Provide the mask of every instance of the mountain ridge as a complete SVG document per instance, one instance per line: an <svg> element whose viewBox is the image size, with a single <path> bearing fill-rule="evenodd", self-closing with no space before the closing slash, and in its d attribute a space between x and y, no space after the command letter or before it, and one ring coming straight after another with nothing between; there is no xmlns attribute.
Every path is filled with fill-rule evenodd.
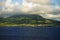
<svg viewBox="0 0 60 40"><path fill-rule="evenodd" d="M7 24L11 25L10 24L16 25L20 24L18 25L23 24L29 24L33 25L33 24L35 25L38 24L36 25L40 24L38 25L43 24L41 25L45 24L49 25L47 24L55 25L59 25L60 22L58 21L46 19L38 15L34 14L33 15L31 14L27 15L29 14L16 14L18 15L13 15L9 17L5 18L1 18L0 16L0 23Z"/></svg>

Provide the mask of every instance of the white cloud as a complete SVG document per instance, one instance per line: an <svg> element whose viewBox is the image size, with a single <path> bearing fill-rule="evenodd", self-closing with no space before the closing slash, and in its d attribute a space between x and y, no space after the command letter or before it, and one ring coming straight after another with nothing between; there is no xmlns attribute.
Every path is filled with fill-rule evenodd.
<svg viewBox="0 0 60 40"><path fill-rule="evenodd" d="M48 19L55 18L59 18L60 16L60 14L56 15L51 14L43 14L40 16L42 16L45 18L50 18ZM46 15L44 16L42 15Z"/></svg>
<svg viewBox="0 0 60 40"><path fill-rule="evenodd" d="M50 7L52 6L48 4L50 4L50 0L23 0L23 2L22 7L17 1L15 4L11 4L12 0L6 0L5 7L8 8L4 10L8 11L12 11L11 12L17 10L21 11L19 12L27 13L31 13L38 14L45 18L50 19L54 19L55 21L55 19L58 20L60 16L60 13L57 12L60 11L60 6L56 5L57 6ZM59 13L55 15L56 14L53 12ZM15 9L16 10L14 10L14 9ZM43 13L43 14L42 15L42 13ZM59 15L58 16L58 14L59 14ZM56 18L57 18L58 19L56 19Z"/></svg>
<svg viewBox="0 0 60 40"><path fill-rule="evenodd" d="M30 12L37 13L47 13L51 11L51 9L49 5L48 5L50 1L48 0L23 0L23 2L22 11L26 12L24 11L28 12L32 13Z"/></svg>
<svg viewBox="0 0 60 40"><path fill-rule="evenodd" d="M11 1L13 0L6 0L5 6L10 6L11 5Z"/></svg>
<svg viewBox="0 0 60 40"><path fill-rule="evenodd" d="M32 9L30 9L30 11L31 13L36 13L43 17L49 19L57 20L60 21L59 18L60 18L60 13L57 12L60 11L60 6L56 5L53 8L51 8L51 5L48 5L49 4L49 0L46 1L46 0L43 0L41 1L41 0L29 0L29 1L26 1L28 3L30 1L31 2L33 3L33 5L36 5L32 7ZM54 12L57 11L56 13L56 15L54 15L55 14ZM44 14L41 14L41 13L44 13ZM52 14L51 12L53 12ZM32 9L34 9L32 10ZM48 13L46 14L46 13ZM28 9L29 9L29 8ZM54 14L53 13L54 13Z"/></svg>
<svg viewBox="0 0 60 40"><path fill-rule="evenodd" d="M25 0L28 2L38 3L43 4L47 4L51 1L49 0Z"/></svg>
<svg viewBox="0 0 60 40"><path fill-rule="evenodd" d="M60 14L56 15L50 14L41 14L39 15L47 19L57 20L60 21Z"/></svg>
<svg viewBox="0 0 60 40"><path fill-rule="evenodd" d="M49 2L49 0L23 0L23 3L22 8L20 8L23 12L27 11L25 12L31 12L29 11L35 12L34 7L37 11L38 10L37 12L36 10L36 13L40 12L38 13L42 12L43 14L45 12L49 12L50 10L49 6L47 5ZM20 6L18 2L14 3L16 4L11 4L12 0L6 0L5 5L5 7L8 9L5 9L9 11L12 10L13 10L14 6L17 10L18 6ZM8 10L9 8L10 10ZM44 4L44 5L43 6L43 4ZM37 6L37 7L36 8L36 6ZM32 11L32 9L33 9L33 10Z"/></svg>
<svg viewBox="0 0 60 40"><path fill-rule="evenodd" d="M10 11L11 12L16 10L16 12L19 8L20 10L20 8L21 4L20 6L18 2L13 3L15 4L10 3L13 1L11 0L6 0L5 5L5 11Z"/></svg>
<svg viewBox="0 0 60 40"><path fill-rule="evenodd" d="M45 14L41 14L39 15L47 19L57 20L60 21L60 6L56 5L55 5L50 12L51 13Z"/></svg>

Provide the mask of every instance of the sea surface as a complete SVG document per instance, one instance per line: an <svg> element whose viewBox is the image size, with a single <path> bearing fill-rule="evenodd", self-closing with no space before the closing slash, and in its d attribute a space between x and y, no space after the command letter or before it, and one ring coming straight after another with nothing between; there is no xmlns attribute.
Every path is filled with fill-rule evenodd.
<svg viewBox="0 0 60 40"><path fill-rule="evenodd" d="M18 27L20 26L14 27L7 27L3 26L5 27L0 27L0 40L60 40L60 27L50 27L52 26L46 27L41 27L43 26L39 27Z"/></svg>

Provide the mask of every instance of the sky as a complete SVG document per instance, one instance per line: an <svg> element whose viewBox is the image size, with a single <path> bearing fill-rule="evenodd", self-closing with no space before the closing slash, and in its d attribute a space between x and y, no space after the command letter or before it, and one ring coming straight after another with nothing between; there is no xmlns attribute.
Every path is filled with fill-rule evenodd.
<svg viewBox="0 0 60 40"><path fill-rule="evenodd" d="M51 2L57 5L60 5L60 0L51 0Z"/></svg>
<svg viewBox="0 0 60 40"><path fill-rule="evenodd" d="M0 14L1 16L2 12L15 12L16 11L25 13L29 13L30 15L30 13L34 14L38 14L43 17L47 19L57 20L60 21L60 0L0 0Z"/></svg>

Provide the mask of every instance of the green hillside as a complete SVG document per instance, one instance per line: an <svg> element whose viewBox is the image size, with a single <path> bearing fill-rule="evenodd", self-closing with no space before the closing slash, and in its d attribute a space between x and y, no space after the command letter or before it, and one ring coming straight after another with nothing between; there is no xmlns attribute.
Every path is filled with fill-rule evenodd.
<svg viewBox="0 0 60 40"><path fill-rule="evenodd" d="M37 26L39 25L44 26L42 25L46 26L53 25L53 26L55 25L59 25L59 22L57 21L46 19L38 15L28 14L30 15L26 14L20 14L18 15L14 15L10 17L6 18L4 18L0 17L0 26L28 26L26 25L31 26L29 25Z"/></svg>

